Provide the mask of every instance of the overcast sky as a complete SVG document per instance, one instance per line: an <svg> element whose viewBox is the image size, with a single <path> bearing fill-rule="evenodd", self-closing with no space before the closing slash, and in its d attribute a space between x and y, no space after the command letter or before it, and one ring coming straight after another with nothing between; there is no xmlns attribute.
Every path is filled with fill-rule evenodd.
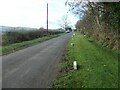
<svg viewBox="0 0 120 90"><path fill-rule="evenodd" d="M73 14L69 12L68 14L67 12L69 8L65 6L65 1L67 0L0 0L0 25L9 26L16 26L29 27L38 28L42 27L46 28L46 16L47 2L49 5L49 28L60 28L59 24L62 19L63 16L67 14L68 15L68 19L74 27L75 22L76 24L77 19Z"/></svg>

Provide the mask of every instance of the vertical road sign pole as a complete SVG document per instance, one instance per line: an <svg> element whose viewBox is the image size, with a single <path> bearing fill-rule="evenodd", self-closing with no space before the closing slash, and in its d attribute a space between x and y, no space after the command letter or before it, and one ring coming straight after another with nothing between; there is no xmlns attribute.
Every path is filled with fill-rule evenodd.
<svg viewBox="0 0 120 90"><path fill-rule="evenodd" d="M48 2L47 4L47 34L48 32Z"/></svg>

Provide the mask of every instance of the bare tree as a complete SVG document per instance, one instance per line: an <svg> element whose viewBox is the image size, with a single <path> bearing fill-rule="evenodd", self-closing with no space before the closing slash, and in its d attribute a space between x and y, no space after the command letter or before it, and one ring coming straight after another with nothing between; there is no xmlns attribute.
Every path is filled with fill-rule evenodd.
<svg viewBox="0 0 120 90"><path fill-rule="evenodd" d="M69 26L70 26L70 21L68 20L68 16L66 15L64 15L59 22L60 27L64 29Z"/></svg>

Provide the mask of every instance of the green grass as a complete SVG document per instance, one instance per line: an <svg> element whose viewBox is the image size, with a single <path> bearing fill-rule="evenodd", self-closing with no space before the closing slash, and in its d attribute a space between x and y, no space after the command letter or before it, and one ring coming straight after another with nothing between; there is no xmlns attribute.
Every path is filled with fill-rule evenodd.
<svg viewBox="0 0 120 90"><path fill-rule="evenodd" d="M104 47L99 44L92 41L82 35L81 35L78 33L76 33L75 37L72 38L74 39L70 41L66 48L66 51L63 57L64 57L62 61L59 65L61 69L60 72L61 72L58 78L54 81L53 86L55 88L118 88L118 55L116 51L112 51L111 49ZM75 61L76 60L78 64L78 70L73 70L73 61ZM70 43L74 43L76 45L72 46L70 45Z"/></svg>
<svg viewBox="0 0 120 90"><path fill-rule="evenodd" d="M0 55L2 55L2 46L0 44Z"/></svg>
<svg viewBox="0 0 120 90"><path fill-rule="evenodd" d="M55 37L62 35L63 35L63 33L61 34L51 35L40 38L34 39L35 40L26 41L18 43L14 43L14 44L7 45L0 47L0 52L3 52L2 53L2 55L8 54L16 51L30 46L44 41L47 40L48 40ZM2 49L1 50L1 48L2 48ZM1 54L1 53L0 53L0 54Z"/></svg>

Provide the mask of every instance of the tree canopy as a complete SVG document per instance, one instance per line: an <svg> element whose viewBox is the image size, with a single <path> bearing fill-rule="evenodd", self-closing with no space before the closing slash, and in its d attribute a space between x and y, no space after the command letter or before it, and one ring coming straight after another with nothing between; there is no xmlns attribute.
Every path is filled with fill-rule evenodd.
<svg viewBox="0 0 120 90"><path fill-rule="evenodd" d="M66 5L70 6L70 10L68 11L70 11L74 14L79 16L80 18L77 22L75 26L76 26L77 30L81 32L82 33L86 34L88 36L93 37L97 40L98 40L104 44L106 44L106 45L111 47L115 47L117 48L119 44L120 40L120 31L119 27L120 13L119 14L120 10L120 3L118 2L90 2L90 0L86 0L86 2L83 0L67 0L65 4Z"/></svg>

